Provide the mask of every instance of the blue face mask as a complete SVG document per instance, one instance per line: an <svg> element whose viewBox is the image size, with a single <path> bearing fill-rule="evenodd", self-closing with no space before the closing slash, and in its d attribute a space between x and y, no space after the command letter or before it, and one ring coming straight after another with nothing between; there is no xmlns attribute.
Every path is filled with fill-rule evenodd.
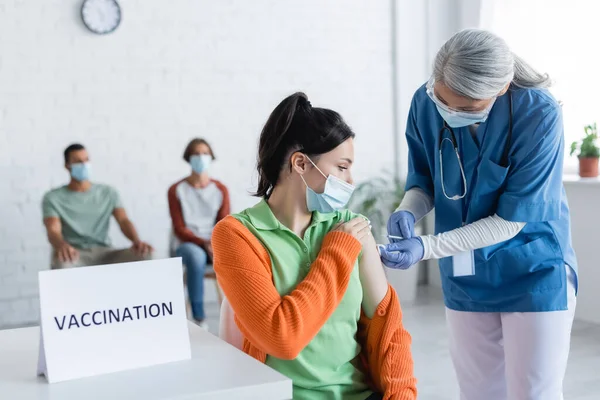
<svg viewBox="0 0 600 400"><path fill-rule="evenodd" d="M427 82L426 89L427 94L436 106L438 111L448 126L455 128L459 128L479 123L482 123L486 121L491 110L495 102L495 96L485 110L473 112L461 111L454 110L450 108L436 96L434 89L435 81L433 77Z"/></svg>
<svg viewBox="0 0 600 400"><path fill-rule="evenodd" d="M81 182L89 180L90 174L91 164L88 162L84 163L75 163L71 164L71 168L70 173L71 175L76 181Z"/></svg>
<svg viewBox="0 0 600 400"><path fill-rule="evenodd" d="M488 116L488 112L486 111L474 113L459 112L455 112L448 110L444 109L438 105L435 106L442 117L450 127L455 128L459 128L479 123L482 123L486 121Z"/></svg>
<svg viewBox="0 0 600 400"><path fill-rule="evenodd" d="M320 213L330 213L344 208L348 203L352 195L355 188L354 186L332 175L327 176L309 159L309 160L315 167L326 179L325 187L323 193L317 193L309 187L303 177L302 178L306 186L306 197L308 210L312 212L316 211Z"/></svg>
<svg viewBox="0 0 600 400"><path fill-rule="evenodd" d="M212 156L208 154L203 154L199 155L192 155L190 158L190 164L193 171L200 174L208 170L212 161Z"/></svg>

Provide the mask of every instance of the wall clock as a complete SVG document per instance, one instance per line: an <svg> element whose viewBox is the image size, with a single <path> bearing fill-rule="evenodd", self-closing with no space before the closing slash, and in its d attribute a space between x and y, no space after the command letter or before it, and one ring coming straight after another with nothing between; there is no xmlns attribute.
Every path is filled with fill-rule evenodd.
<svg viewBox="0 0 600 400"><path fill-rule="evenodd" d="M98 34L107 34L113 32L119 25L121 21L121 10L117 0L84 0L81 10L82 19L86 27L92 32Z"/></svg>

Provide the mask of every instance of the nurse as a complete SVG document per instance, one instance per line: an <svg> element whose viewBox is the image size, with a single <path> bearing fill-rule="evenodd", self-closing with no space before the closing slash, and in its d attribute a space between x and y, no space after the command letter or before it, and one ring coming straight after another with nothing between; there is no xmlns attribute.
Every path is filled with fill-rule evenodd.
<svg viewBox="0 0 600 400"><path fill-rule="evenodd" d="M502 39L489 32L470 29L455 34L437 53L432 77L413 97L406 132L409 149L409 171L405 198L388 223L388 234L404 238L379 249L387 267L406 269L420 260L439 259L450 340L450 350L463 400L562 400L562 386L569 350L571 328L576 304L577 264L571 241L569 210L562 182L564 143L561 107L547 90L550 85L549 77L536 71L513 53ZM414 224L430 212L435 207L436 235L414 237Z"/></svg>

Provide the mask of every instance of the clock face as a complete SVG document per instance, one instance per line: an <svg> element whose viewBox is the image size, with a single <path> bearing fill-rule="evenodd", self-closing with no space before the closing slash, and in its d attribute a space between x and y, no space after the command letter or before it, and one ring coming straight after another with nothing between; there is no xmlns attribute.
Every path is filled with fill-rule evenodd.
<svg viewBox="0 0 600 400"><path fill-rule="evenodd" d="M82 6L81 13L83 21L87 28L91 31L98 34L106 34L114 31L119 26L121 19L121 11L119 5L116 0L85 0Z"/></svg>

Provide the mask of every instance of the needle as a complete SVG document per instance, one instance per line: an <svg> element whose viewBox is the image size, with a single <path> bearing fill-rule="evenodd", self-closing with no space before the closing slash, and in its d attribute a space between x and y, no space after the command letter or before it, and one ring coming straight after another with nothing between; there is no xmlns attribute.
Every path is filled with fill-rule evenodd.
<svg viewBox="0 0 600 400"><path fill-rule="evenodd" d="M404 238L400 236L388 235L385 236L391 239L404 240Z"/></svg>

